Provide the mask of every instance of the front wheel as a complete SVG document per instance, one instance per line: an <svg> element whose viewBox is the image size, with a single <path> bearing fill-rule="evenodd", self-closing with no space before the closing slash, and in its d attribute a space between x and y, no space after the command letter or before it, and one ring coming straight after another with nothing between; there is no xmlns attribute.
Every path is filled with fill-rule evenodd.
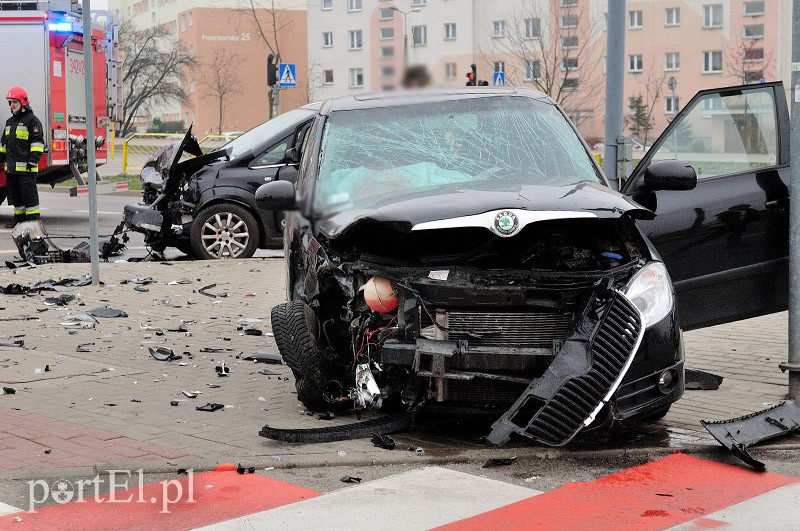
<svg viewBox="0 0 800 531"><path fill-rule="evenodd" d="M247 258L252 257L256 250L259 240L259 228L256 219L243 207L230 203L218 203L203 210L196 216L191 229L191 246L196 257L203 259L236 258Z"/></svg>

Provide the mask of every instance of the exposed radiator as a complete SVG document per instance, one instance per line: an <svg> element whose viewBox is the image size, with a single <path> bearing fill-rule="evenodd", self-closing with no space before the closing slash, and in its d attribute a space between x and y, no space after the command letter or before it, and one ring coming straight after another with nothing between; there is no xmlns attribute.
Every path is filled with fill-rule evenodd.
<svg viewBox="0 0 800 531"><path fill-rule="evenodd" d="M466 311L447 311L448 340L467 340L470 346L481 346L531 348L552 348L554 341L563 341L573 320L573 313L539 312L488 312Z"/></svg>

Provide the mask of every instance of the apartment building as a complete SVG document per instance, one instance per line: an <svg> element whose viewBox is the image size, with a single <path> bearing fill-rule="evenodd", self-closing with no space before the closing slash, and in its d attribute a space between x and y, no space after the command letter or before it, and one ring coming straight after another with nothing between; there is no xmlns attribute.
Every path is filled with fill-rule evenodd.
<svg viewBox="0 0 800 531"><path fill-rule="evenodd" d="M109 0L109 8L122 19L130 20L139 30L160 26L196 59L198 69L182 72L181 85L189 95L189 103L181 105L178 101L149 109L136 118L140 129L152 123L154 117L159 117L162 122L179 121L195 124L195 132L200 135L230 131L244 131L268 119L269 109L267 78L267 56L270 52L261 35L262 31L274 46L276 27L282 60L297 64L298 87L282 91L279 105L282 112L308 102L307 63L306 6L304 0L262 0L252 4L238 0ZM220 105L224 113L220 124Z"/></svg>
<svg viewBox="0 0 800 531"><path fill-rule="evenodd" d="M602 140L604 124L606 21L607 0L308 0L308 49L311 80L309 90L315 99L397 88L405 65L426 64L434 85L447 87L464 86L471 64L478 65L478 78L492 81L492 71L504 71L507 86L528 86L545 91L562 104L587 139ZM629 103L640 96L653 124L647 140L654 138L695 92L704 88L789 78L791 39L791 1L785 0L627 0L624 96ZM668 87L670 77L675 79L675 94Z"/></svg>

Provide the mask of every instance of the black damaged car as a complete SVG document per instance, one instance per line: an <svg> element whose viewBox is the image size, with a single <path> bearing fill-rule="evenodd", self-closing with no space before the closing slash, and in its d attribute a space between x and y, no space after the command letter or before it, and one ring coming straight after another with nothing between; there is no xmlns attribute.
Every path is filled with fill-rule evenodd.
<svg viewBox="0 0 800 531"><path fill-rule="evenodd" d="M202 259L251 257L258 248L280 247L282 240L283 213L258 209L253 195L260 185L275 178L279 168L298 165L300 146L320 105L310 104L285 113L239 136L212 153L204 153L189 131L181 142L167 147L154 155L142 171L143 203L127 205L124 210L124 225L129 229L144 234L146 244L159 253L168 247L175 247L185 254ZM289 172L283 172L285 179Z"/></svg>
<svg viewBox="0 0 800 531"><path fill-rule="evenodd" d="M638 224L664 231L664 225L650 225L661 193L679 202L682 194L690 199L698 182L695 168L677 160L680 147L672 141L682 126L678 119L655 145L629 181L630 196L612 190L566 114L548 96L526 89L465 89L355 96L327 101L321 108L306 139L297 183L279 179L261 186L255 197L265 210L290 210L284 237L287 262L287 302L272 309L272 327L281 356L294 373L299 399L311 410L352 407L490 414L495 420L488 441L502 445L514 432L551 446L567 444L581 429L663 417L684 392L684 353L675 291L666 265ZM719 309L690 277L691 264L684 263L685 295L693 304L688 313L692 327L741 317L738 309ZM694 258L713 274L719 258L709 255ZM743 93L731 91L730 108L736 108ZM744 124L741 138L753 134L752 125ZM760 87L776 98L777 86ZM716 288L724 290L724 271ZM632 195L652 205L645 209ZM733 147L734 133L723 140Z"/></svg>

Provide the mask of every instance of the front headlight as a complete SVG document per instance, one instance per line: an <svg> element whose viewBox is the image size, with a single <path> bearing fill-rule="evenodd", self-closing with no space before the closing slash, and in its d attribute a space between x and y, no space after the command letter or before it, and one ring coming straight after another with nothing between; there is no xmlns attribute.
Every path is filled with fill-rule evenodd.
<svg viewBox="0 0 800 531"><path fill-rule="evenodd" d="M651 262L646 265L630 279L623 292L642 313L644 327L649 327L657 323L669 314L674 304L671 280L664 265L659 262Z"/></svg>

